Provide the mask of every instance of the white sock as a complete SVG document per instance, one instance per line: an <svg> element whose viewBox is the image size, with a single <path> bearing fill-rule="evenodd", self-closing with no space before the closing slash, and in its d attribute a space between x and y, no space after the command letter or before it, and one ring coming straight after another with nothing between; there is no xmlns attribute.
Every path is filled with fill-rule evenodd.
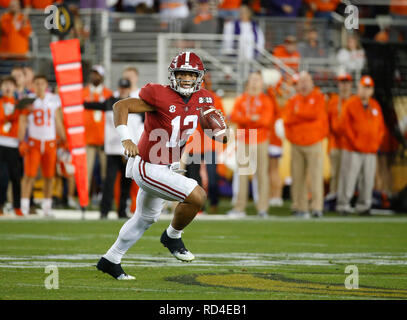
<svg viewBox="0 0 407 320"><path fill-rule="evenodd" d="M121 263L121 260L124 254L141 238L144 233L154 222L153 220L149 221L142 218L139 214L135 213L132 218L127 221L120 230L118 238L112 246L103 257L113 263L117 264Z"/></svg>
<svg viewBox="0 0 407 320"><path fill-rule="evenodd" d="M44 215L51 215L52 207L52 199L50 198L44 198L42 202L42 210L43 208Z"/></svg>
<svg viewBox="0 0 407 320"><path fill-rule="evenodd" d="M172 227L171 225L171 223L167 229L167 234L170 238L174 239L178 239L181 238L181 235L183 231L181 230L177 230Z"/></svg>
<svg viewBox="0 0 407 320"><path fill-rule="evenodd" d="M28 215L29 213L30 203L30 199L28 198L21 198L21 210L24 215Z"/></svg>

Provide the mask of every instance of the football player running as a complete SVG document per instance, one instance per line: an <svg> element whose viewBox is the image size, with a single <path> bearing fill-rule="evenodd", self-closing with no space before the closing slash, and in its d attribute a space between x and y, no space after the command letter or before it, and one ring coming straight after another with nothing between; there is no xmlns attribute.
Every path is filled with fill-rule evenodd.
<svg viewBox="0 0 407 320"><path fill-rule="evenodd" d="M103 257L98 262L97 269L109 274L119 280L130 280L135 278L125 273L121 266L121 260L123 256L141 237L150 226L158 220L166 200L179 202L175 210L174 216L168 228L162 233L160 241L179 260L188 262L194 260L194 255L187 250L181 238L182 231L194 218L204 205L206 200L206 192L192 179L179 174L179 162L187 140L197 127L202 107L211 106L214 99L211 93L201 87L202 82L205 71L204 66L200 58L192 52L182 52L173 59L169 67L169 74L170 85L148 84L142 88L139 94L139 98L129 98L118 101L113 107L114 111L114 124L121 137L124 152L129 158L126 168L126 176L133 178L140 188L137 198L137 207L133 217L123 225L115 242ZM144 131L137 146L132 140L127 125L128 113L145 113Z"/></svg>

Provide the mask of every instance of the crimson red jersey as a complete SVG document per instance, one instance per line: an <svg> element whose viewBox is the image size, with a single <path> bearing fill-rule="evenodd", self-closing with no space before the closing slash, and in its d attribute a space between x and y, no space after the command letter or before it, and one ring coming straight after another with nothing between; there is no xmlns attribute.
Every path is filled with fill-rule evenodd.
<svg viewBox="0 0 407 320"><path fill-rule="evenodd" d="M199 120L201 107L206 106L214 105L214 97L208 90L202 89L192 94L187 101L183 97L168 86L156 84L148 84L141 89L139 96L140 98L150 105L157 109L153 112L146 112L144 127L144 131L140 139L138 146L140 155L143 160L155 164L168 164L179 161L189 136L195 131Z"/></svg>

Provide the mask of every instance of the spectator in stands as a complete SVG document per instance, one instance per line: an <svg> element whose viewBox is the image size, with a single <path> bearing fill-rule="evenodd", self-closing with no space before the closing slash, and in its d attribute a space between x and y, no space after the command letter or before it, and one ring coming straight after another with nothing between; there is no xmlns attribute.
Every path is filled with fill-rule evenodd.
<svg viewBox="0 0 407 320"><path fill-rule="evenodd" d="M297 48L297 39L293 36L290 35L285 38L284 43L284 44L276 46L273 53L275 57L279 58L281 61L296 72L298 72L298 68L300 60L300 54Z"/></svg>
<svg viewBox="0 0 407 320"><path fill-rule="evenodd" d="M105 0L80 0L80 4L79 7L82 8L87 8L102 9L106 9L107 7L107 1Z"/></svg>
<svg viewBox="0 0 407 320"><path fill-rule="evenodd" d="M19 0L11 0L7 12L2 15L0 19L0 57L25 57L29 52L29 37L32 31L30 22L28 16L22 13Z"/></svg>
<svg viewBox="0 0 407 320"><path fill-rule="evenodd" d="M216 33L218 29L218 23L217 19L215 19L211 13L210 9L209 0L198 0L198 6L195 14L190 16L185 22L182 29L182 32L187 33Z"/></svg>
<svg viewBox="0 0 407 320"><path fill-rule="evenodd" d="M105 116L103 110L85 110L84 114L85 128L86 151L87 157L87 164L89 187L91 191L91 185L95 160L97 155L100 163L101 179L104 180L106 169L106 157L103 148L104 142ZM105 71L101 65L96 65L91 68L89 79L89 84L83 89L84 101L87 102L103 102L107 99L112 96L112 91L103 85Z"/></svg>
<svg viewBox="0 0 407 320"><path fill-rule="evenodd" d="M297 94L290 98L287 103L284 110L284 125L286 138L291 142L291 169L292 183L291 187L292 209L295 216L306 218L310 218L308 199L308 190L311 194L310 208L313 217L323 217L323 151L322 142L328 133L328 122L325 104L325 98L318 88L314 88L313 80L310 74L306 72L301 72L296 86Z"/></svg>
<svg viewBox="0 0 407 320"><path fill-rule="evenodd" d="M130 97L138 98L138 96L140 89L138 86L139 77L139 73L137 68L136 67L128 66L123 70L122 74L122 78L127 79L130 81L130 86L131 84L130 91Z"/></svg>
<svg viewBox="0 0 407 320"><path fill-rule="evenodd" d="M339 120L343 110L343 106L352 94L352 85L353 77L348 73L342 73L337 78L338 94L333 94L330 98L327 105L329 125L330 130L328 138L328 152L330 160L330 169L331 173L330 176L329 193L325 198L328 202L336 199L337 195L338 182L342 147L342 143L343 137L341 129L339 126Z"/></svg>
<svg viewBox="0 0 407 320"><path fill-rule="evenodd" d="M370 213L376 168L376 155L381 144L385 130L384 122L380 105L376 100L372 98L374 91L374 84L373 79L369 76L363 76L359 82L357 94L349 99L343 107L342 115L340 119L340 126L344 136L338 187L338 198L336 210L342 214L347 214L351 212L350 202L354 194L356 185L358 184L358 197L356 205L356 212L363 215L368 215Z"/></svg>
<svg viewBox="0 0 407 320"><path fill-rule="evenodd" d="M322 46L320 42L318 31L314 28L310 28L312 29L307 30L305 34L304 41L300 42L298 46L298 48L301 58L318 58L325 57L327 56L326 52Z"/></svg>
<svg viewBox="0 0 407 320"><path fill-rule="evenodd" d="M24 66L23 69L25 81L25 87L29 92L33 92L33 85L34 87L33 81L35 73L34 72L33 68L30 66Z"/></svg>
<svg viewBox="0 0 407 320"><path fill-rule="evenodd" d="M383 26L385 27L381 27L381 28L374 36L374 40L377 42L381 43L385 43L389 42L390 38L390 30L389 26Z"/></svg>
<svg viewBox="0 0 407 320"><path fill-rule="evenodd" d="M19 153L18 129L19 125L19 116L27 111L16 108L16 101L14 94L17 85L14 77L8 76L1 80L1 87L2 97L0 97L0 165L5 164L8 173L8 177L3 177L5 184L1 184L0 191L0 214L2 214L7 195L8 179L9 177L12 183L13 199L13 206L15 214L19 216L23 215L21 211L21 184L22 172L21 161Z"/></svg>
<svg viewBox="0 0 407 320"><path fill-rule="evenodd" d="M8 8L11 1L12 0L0 0L0 9L6 9Z"/></svg>
<svg viewBox="0 0 407 320"><path fill-rule="evenodd" d="M84 48L85 42L89 39L90 33L90 26L84 23L84 22L80 14L78 5L74 4L69 4L68 7L72 14L73 18L73 26L69 33L64 39L79 39L80 45L80 49L82 53L84 52Z"/></svg>
<svg viewBox="0 0 407 320"><path fill-rule="evenodd" d="M219 1L218 10L218 16L223 20L221 21L226 23L226 22L231 20L235 20L239 18L239 12L242 2L242 0L221 0Z"/></svg>
<svg viewBox="0 0 407 320"><path fill-rule="evenodd" d="M174 20L184 19L188 17L189 13L189 9L187 0L160 0L159 8L159 12L162 23L163 28L167 27L168 23Z"/></svg>
<svg viewBox="0 0 407 320"><path fill-rule="evenodd" d="M24 6L25 8L40 9L45 9L46 7L51 5L55 3L61 3L64 1L62 0L23 0Z"/></svg>
<svg viewBox="0 0 407 320"><path fill-rule="evenodd" d="M360 74L365 64L365 52L360 43L358 36L355 34L350 34L347 36L346 47L340 49L337 54L337 60L339 64L346 72L350 73L354 77L360 78Z"/></svg>
<svg viewBox="0 0 407 320"><path fill-rule="evenodd" d="M35 97L29 115L20 114L18 138L20 142L19 149L21 154L24 158L24 176L22 181L21 196L21 208L24 215L28 215L30 203L30 197L34 183L35 178L37 177L39 166L41 166L41 171L44 182L43 189L44 197L42 201L42 208L45 216L53 216L52 211L52 193L53 179L55 175L56 160L57 156L56 136L58 135L62 141L66 140L65 130L63 124L62 112L59 97L53 94L48 91L48 79L43 75L36 75L34 79L34 91ZM28 141L25 141L26 133L26 128L28 133Z"/></svg>
<svg viewBox="0 0 407 320"><path fill-rule="evenodd" d="M307 16L311 17L320 18L324 18L331 19L331 12L335 11L337 7L340 2L340 0L305 0L309 7L309 11L307 15Z"/></svg>
<svg viewBox="0 0 407 320"><path fill-rule="evenodd" d="M298 17L300 8L302 4L302 0L272 0L270 1L261 1L261 3L265 5L264 10L266 14L267 15L271 16L286 17Z"/></svg>
<svg viewBox="0 0 407 320"><path fill-rule="evenodd" d="M246 5L242 5L240 9L240 20L229 21L225 23L223 33L223 52L226 54L234 54L237 49L238 59L248 61L255 59L258 53L258 50L264 50L265 41L263 32L256 22L252 18L252 10ZM240 35L240 39L238 43L238 48L236 48L237 41L233 38Z"/></svg>
<svg viewBox="0 0 407 320"><path fill-rule="evenodd" d="M122 9L124 12L147 13L153 13L154 9L154 0L122 0Z"/></svg>
<svg viewBox="0 0 407 320"><path fill-rule="evenodd" d="M17 100L27 97L30 92L27 88L26 85L26 80L24 70L24 68L20 66L16 66L15 68L14 66L11 72L11 76L16 80L17 87L15 91L15 96Z"/></svg>
<svg viewBox="0 0 407 320"><path fill-rule="evenodd" d="M407 17L407 0L390 0L390 13L393 20L397 23L401 22L402 23L406 21ZM390 31L390 35L389 35L391 40L396 42L401 41L407 42L407 25L399 25L397 26L392 26Z"/></svg>
<svg viewBox="0 0 407 320"><path fill-rule="evenodd" d="M259 217L267 217L269 190L268 161L268 150L270 131L270 124L273 120L274 108L273 102L267 94L263 93L264 87L262 76L259 72L254 72L249 75L247 83L246 92L239 96L235 101L234 107L231 114L231 122L238 124L237 145L237 157L238 167L237 171L238 181L238 190L236 202L233 209L227 213L231 216L240 216L244 215L249 193L248 186L249 178L249 174L253 173L256 175L258 183L258 201L256 205ZM256 133L256 140L251 142L250 136L252 132Z"/></svg>

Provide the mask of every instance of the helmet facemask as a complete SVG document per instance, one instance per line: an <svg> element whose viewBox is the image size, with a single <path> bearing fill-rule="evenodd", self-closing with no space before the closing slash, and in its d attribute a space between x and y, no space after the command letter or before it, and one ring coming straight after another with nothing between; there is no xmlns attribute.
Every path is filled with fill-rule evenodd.
<svg viewBox="0 0 407 320"><path fill-rule="evenodd" d="M182 95L187 96L191 95L191 94L200 90L204 74L204 71L196 70L174 69L170 69L170 78L169 76L170 83L170 87ZM176 77L176 73L179 72L184 72L192 72L196 74L197 76L198 77L194 80L187 80L177 79ZM182 87L181 82L190 82L191 86L187 88Z"/></svg>

